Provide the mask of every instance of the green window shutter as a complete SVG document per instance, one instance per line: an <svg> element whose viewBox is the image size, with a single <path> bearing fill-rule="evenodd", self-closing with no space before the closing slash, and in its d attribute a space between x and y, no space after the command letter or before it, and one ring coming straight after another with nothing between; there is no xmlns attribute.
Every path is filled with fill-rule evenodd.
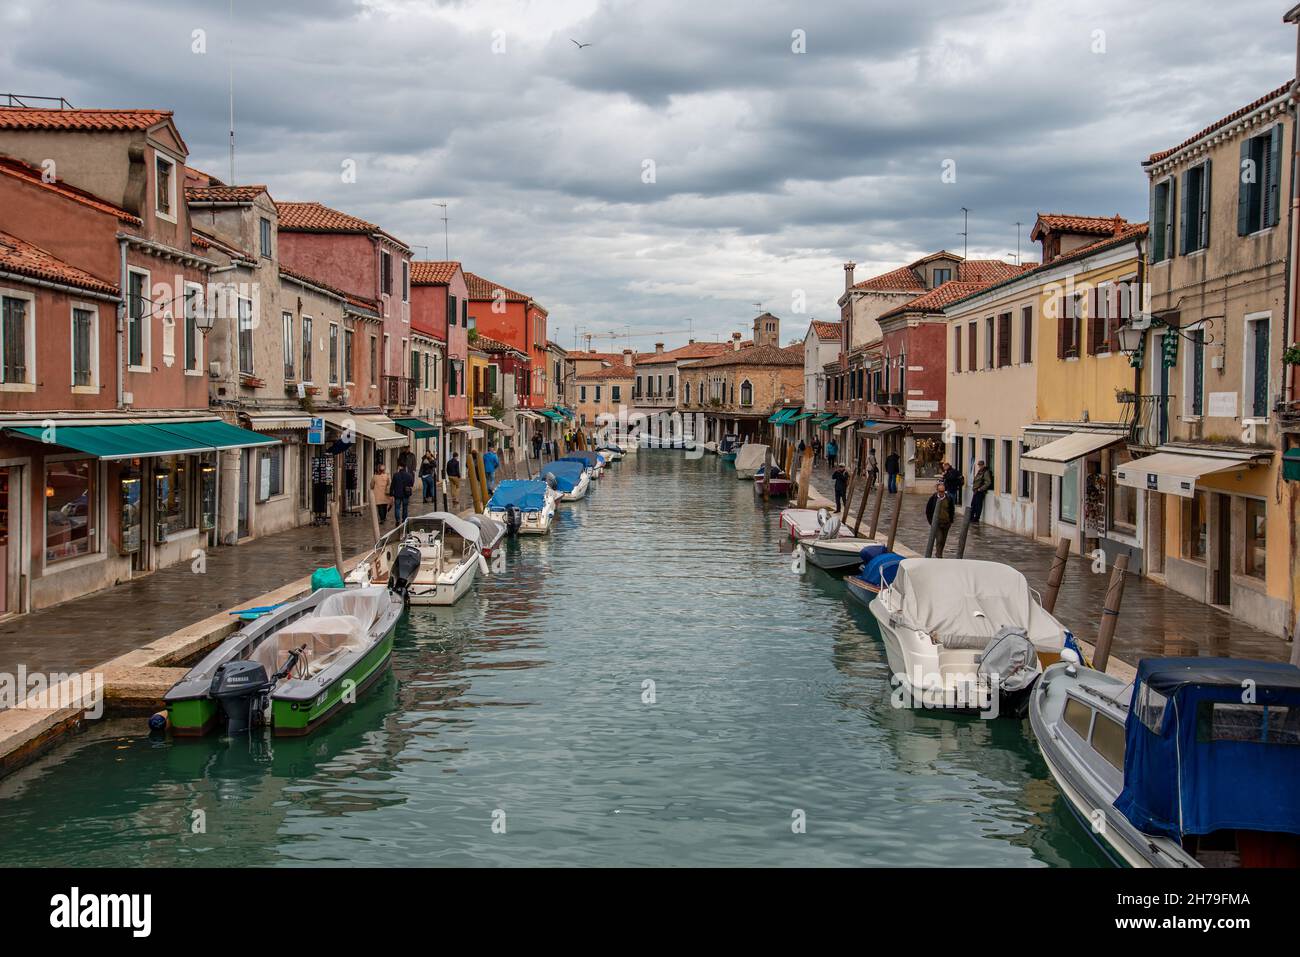
<svg viewBox="0 0 1300 957"><path fill-rule="evenodd" d="M1271 129L1268 147L1268 177L1261 181L1266 205L1265 209L1264 226L1276 225L1280 218L1280 183L1282 164L1282 140L1283 126L1280 122Z"/></svg>
<svg viewBox="0 0 1300 957"><path fill-rule="evenodd" d="M1179 224L1180 240L1179 252L1184 256L1193 251L1192 240L1195 234L1194 230L1189 227L1192 221L1191 210L1189 201L1191 196L1190 182L1191 170L1183 172L1181 178L1182 195L1181 199Z"/></svg>
<svg viewBox="0 0 1300 957"><path fill-rule="evenodd" d="M1207 158L1202 165L1202 172L1200 186L1200 206L1198 220L1196 227L1197 249L1208 248L1210 235L1211 167L1211 161Z"/></svg>
<svg viewBox="0 0 1300 957"><path fill-rule="evenodd" d="M1165 257L1164 251L1165 219L1167 191L1161 183L1154 183L1150 191L1150 204L1149 221L1151 225L1151 256L1152 262L1162 261Z"/></svg>
<svg viewBox="0 0 1300 957"><path fill-rule="evenodd" d="M1237 231L1239 236L1244 236L1253 231L1252 224L1254 220L1252 209L1257 194L1260 170L1252 168L1253 161L1252 152L1252 139L1246 139L1240 143L1240 159L1238 171L1238 214ZM1246 180L1249 171L1254 182Z"/></svg>

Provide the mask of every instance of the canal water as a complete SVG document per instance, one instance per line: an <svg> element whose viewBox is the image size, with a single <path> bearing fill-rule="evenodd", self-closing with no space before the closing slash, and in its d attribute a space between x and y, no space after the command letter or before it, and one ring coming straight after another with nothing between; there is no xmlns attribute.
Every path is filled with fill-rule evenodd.
<svg viewBox="0 0 1300 957"><path fill-rule="evenodd" d="M689 461L678 451L644 451L610 467L585 501L563 506L550 536L510 544L505 568L449 610L411 610L399 628L391 675L313 736L300 740L151 738L142 719L107 722L0 783L0 842L7 866L582 865L924 865L1057 866L1107 863L1057 794L1025 722L934 717L891 708L884 651L841 582L815 569L796 575L772 511L756 506L751 487L714 456Z"/></svg>

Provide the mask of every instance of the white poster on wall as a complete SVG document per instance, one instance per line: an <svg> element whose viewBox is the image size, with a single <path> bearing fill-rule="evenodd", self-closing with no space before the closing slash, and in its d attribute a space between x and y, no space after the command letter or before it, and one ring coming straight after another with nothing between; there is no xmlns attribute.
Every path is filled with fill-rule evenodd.
<svg viewBox="0 0 1300 957"><path fill-rule="evenodd" d="M1237 392L1210 392L1208 399L1208 415L1212 417L1234 418L1237 414Z"/></svg>

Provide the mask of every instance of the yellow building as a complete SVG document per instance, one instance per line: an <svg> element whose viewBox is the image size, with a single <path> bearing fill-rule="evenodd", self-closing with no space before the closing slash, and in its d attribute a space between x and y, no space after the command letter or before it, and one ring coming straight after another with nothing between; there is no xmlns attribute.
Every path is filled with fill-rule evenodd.
<svg viewBox="0 0 1300 957"><path fill-rule="evenodd" d="M1075 551L1104 550L1110 558L1125 551L1133 562L1140 543L1133 498L1126 490L1115 491L1114 467L1129 460L1127 445L1131 407L1125 393L1133 387L1134 373L1116 338L1136 290L1146 224L1130 224L1120 218L1040 214L1030 235L1042 245L1043 263L948 306L948 456L966 476L968 488L981 460L993 470L993 488L984 498L981 521L1045 541L1068 537Z"/></svg>

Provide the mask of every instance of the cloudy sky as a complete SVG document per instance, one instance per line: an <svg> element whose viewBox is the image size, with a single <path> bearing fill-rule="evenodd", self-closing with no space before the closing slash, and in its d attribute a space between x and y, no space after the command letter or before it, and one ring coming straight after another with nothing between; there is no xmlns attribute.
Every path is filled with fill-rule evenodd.
<svg viewBox="0 0 1300 957"><path fill-rule="evenodd" d="M749 324L756 302L784 319L786 339L803 332L809 317L837 318L845 259L856 260L859 280L939 248L962 250L962 206L969 208L970 255L1015 259L1017 221L1024 223L1023 255L1034 258L1026 236L1038 210L1146 218L1146 189L1139 161L1291 78L1295 65L1295 29L1280 22L1288 3L1101 0L1090 2L775 0L258 0L226 0L6 0L0 9L0 91L63 96L77 106L172 108L194 164L227 180L228 72L232 66L237 132L236 181L268 184L277 200L318 200L379 223L428 258L443 258L442 201L448 204L451 255L469 269L536 297L550 310L553 337L567 347L590 331L597 347L645 346L721 336Z"/></svg>

